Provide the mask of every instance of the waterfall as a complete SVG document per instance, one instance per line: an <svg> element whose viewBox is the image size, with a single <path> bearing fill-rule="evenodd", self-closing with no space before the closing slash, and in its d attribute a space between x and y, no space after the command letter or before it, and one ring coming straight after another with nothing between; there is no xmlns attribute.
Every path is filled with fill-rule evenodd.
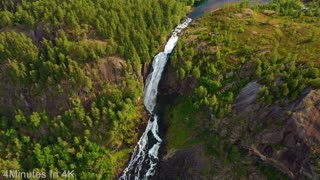
<svg viewBox="0 0 320 180"><path fill-rule="evenodd" d="M140 139L135 147L129 163L125 169L122 176L121 175L120 180L129 180L133 179L138 180L143 179L147 179L155 174L155 167L158 161L158 151L160 147L162 140L158 134L158 116L153 112L156 105L156 99L158 92L158 85L160 81L162 73L164 69L167 62L169 56L172 52L178 41L178 36L181 31L187 27L192 20L191 18L186 18L183 22L174 29L170 38L166 43L164 51L157 54L154 58L152 64L152 72L148 76L146 80L144 91L144 104L146 108L151 115L146 128Z"/></svg>

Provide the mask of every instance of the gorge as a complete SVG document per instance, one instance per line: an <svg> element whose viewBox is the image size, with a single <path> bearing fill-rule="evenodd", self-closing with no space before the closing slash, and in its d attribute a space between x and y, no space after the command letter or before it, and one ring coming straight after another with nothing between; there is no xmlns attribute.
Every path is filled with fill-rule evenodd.
<svg viewBox="0 0 320 180"><path fill-rule="evenodd" d="M146 128L136 146L132 155L129 163L123 174L120 178L124 180L129 179L147 179L154 175L155 171L155 167L157 163L158 159L158 151L160 147L162 141L158 134L158 117L156 113L155 115L154 109L157 103L156 99L158 94L158 85L161 78L162 73L165 67L170 54L171 54L178 40L178 36L180 32L188 26L192 19L187 17L183 22L174 29L171 36L166 44L163 52L161 52L154 57L152 64L152 70L148 76L146 80L144 91L144 104L146 108L151 115Z"/></svg>
<svg viewBox="0 0 320 180"><path fill-rule="evenodd" d="M253 0L113 0L36 0L0 0L0 179L10 179L10 172L28 172L43 173L72 171L77 179L163 180L236 179L320 179L320 48L320 1L276 0L260 4Z"/></svg>

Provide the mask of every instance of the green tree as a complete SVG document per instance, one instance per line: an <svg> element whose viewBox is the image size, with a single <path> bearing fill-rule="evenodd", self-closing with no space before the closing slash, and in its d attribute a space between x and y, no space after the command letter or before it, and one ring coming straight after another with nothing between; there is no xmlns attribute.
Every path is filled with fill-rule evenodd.
<svg viewBox="0 0 320 180"><path fill-rule="evenodd" d="M201 74L199 67L194 67L192 73L193 77L198 78L196 79L200 78Z"/></svg>
<svg viewBox="0 0 320 180"><path fill-rule="evenodd" d="M2 11L0 11L0 28L7 27L13 26L12 25L12 23L14 16L12 13L6 10Z"/></svg>
<svg viewBox="0 0 320 180"><path fill-rule="evenodd" d="M38 127L39 126L41 122L41 118L38 112L33 112L31 116L30 117L30 122L36 127Z"/></svg>

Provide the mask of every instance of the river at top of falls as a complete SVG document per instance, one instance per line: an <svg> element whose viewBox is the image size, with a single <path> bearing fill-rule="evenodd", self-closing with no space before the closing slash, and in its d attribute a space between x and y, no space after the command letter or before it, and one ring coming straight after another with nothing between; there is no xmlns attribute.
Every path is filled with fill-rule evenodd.
<svg viewBox="0 0 320 180"><path fill-rule="evenodd" d="M155 171L155 167L158 161L158 153L162 140L159 136L158 131L158 116L153 112L156 105L156 100L158 92L158 87L161 77L163 71L167 62L169 56L172 52L177 43L178 39L178 35L181 31L187 27L192 20L191 18L186 18L182 23L175 28L165 46L164 51L157 54L154 58L152 64L152 71L148 76L146 80L144 91L144 104L146 108L151 115L146 128L144 132L140 138L135 148L128 165L125 169L122 176L121 175L120 180L128 180L135 179L133 180L147 179L154 175Z"/></svg>
<svg viewBox="0 0 320 180"><path fill-rule="evenodd" d="M196 19L200 17L204 14L211 12L214 10L215 10L224 6L225 4L236 3L240 2L240 0L202 0L197 6L193 8L192 12L189 13L188 16L193 19ZM270 1L271 0L249 0L251 4L252 3L266 3Z"/></svg>

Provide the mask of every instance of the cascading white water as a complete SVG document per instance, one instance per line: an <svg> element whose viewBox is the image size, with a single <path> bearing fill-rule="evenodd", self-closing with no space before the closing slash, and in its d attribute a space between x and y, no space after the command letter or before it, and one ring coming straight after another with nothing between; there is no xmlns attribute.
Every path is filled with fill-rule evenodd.
<svg viewBox="0 0 320 180"><path fill-rule="evenodd" d="M191 18L186 18L183 23L177 26L172 33L172 34L165 47L164 52L160 52L154 57L152 65L153 70L148 76L146 80L144 91L144 104L146 108L151 115L146 128L135 148L128 165L119 180L127 180L136 179L134 180L147 179L155 174L155 167L158 161L158 151L160 147L162 141L158 134L158 116L155 114L153 112L156 105L156 99L158 91L158 85L160 81L162 73L164 69L168 59L169 54L172 52L177 43L178 39L178 35L181 31L187 27L192 20Z"/></svg>
<svg viewBox="0 0 320 180"><path fill-rule="evenodd" d="M178 33L180 33L183 29L187 27L188 25L192 20L188 17L184 22L176 27L166 45L164 51L157 54L154 59L152 64L153 70L148 76L146 80L145 88L144 93L144 104L147 110L148 110L151 114L156 104L156 100L157 92L158 85L161 78L162 73L167 62L168 56L173 50L177 43L178 39Z"/></svg>

